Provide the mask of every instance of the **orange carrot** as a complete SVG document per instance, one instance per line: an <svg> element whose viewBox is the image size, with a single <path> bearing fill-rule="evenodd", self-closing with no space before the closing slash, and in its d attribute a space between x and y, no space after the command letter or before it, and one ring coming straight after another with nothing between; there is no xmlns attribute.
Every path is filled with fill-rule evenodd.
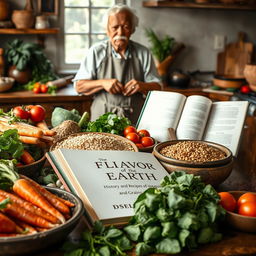
<svg viewBox="0 0 256 256"><path fill-rule="evenodd" d="M42 228L37 227L36 229L39 233L40 232L48 231L50 229Z"/></svg>
<svg viewBox="0 0 256 256"><path fill-rule="evenodd" d="M59 219L61 223L62 223L66 222L64 216L53 206L57 206L54 204L52 205L37 189L29 180L25 179L19 179L14 182L13 189L14 192L24 199L30 202L43 209L54 216Z"/></svg>
<svg viewBox="0 0 256 256"><path fill-rule="evenodd" d="M15 219L15 223L16 223L21 227L24 229L24 233L29 234L33 234L37 233L37 230L32 226L27 223L17 219Z"/></svg>
<svg viewBox="0 0 256 256"><path fill-rule="evenodd" d="M47 136L43 135L40 139L41 141L48 142L53 142L54 140L54 138L50 136Z"/></svg>
<svg viewBox="0 0 256 256"><path fill-rule="evenodd" d="M64 214L70 214L70 210L68 206L61 201L60 198L53 194L37 183L33 180L23 175L20 175L20 177L29 181L51 204L59 211Z"/></svg>
<svg viewBox="0 0 256 256"><path fill-rule="evenodd" d="M63 203L69 207L74 207L75 205L75 204L69 201L62 198L58 197L59 200L63 202Z"/></svg>
<svg viewBox="0 0 256 256"><path fill-rule="evenodd" d="M9 218L7 216L0 212L0 233L16 233L16 226L15 222L14 222Z"/></svg>
<svg viewBox="0 0 256 256"><path fill-rule="evenodd" d="M45 219L37 215L30 212L25 209L20 207L17 203L12 202L11 204L7 204L6 208L0 210L3 212L9 215L10 216L18 219L28 223L34 226L37 226L45 228L52 228L57 226L57 224L53 224L48 221ZM3 201L4 197L0 195L0 200L2 199Z"/></svg>
<svg viewBox="0 0 256 256"><path fill-rule="evenodd" d="M6 191L0 189L0 195L6 198L10 198L12 202L14 202L18 204L21 207L41 217L42 217L51 222L54 224L60 223L58 219L54 216L50 214L43 209L38 207L27 201L26 201L23 199L14 194L6 192Z"/></svg>
<svg viewBox="0 0 256 256"><path fill-rule="evenodd" d="M44 134L44 135L48 136L52 136L56 135L56 131L50 130L49 130L47 125L45 121L46 120L42 120L44 121L38 122L36 124L37 127L42 129Z"/></svg>
<svg viewBox="0 0 256 256"><path fill-rule="evenodd" d="M22 162L25 164L30 164L34 162L35 162L35 160L31 154L26 150L23 150L23 153L20 158L21 159L21 163Z"/></svg>
<svg viewBox="0 0 256 256"><path fill-rule="evenodd" d="M37 145L35 144L40 144L40 139L35 137L23 136L19 136L19 140L24 143L27 144L33 144Z"/></svg>
<svg viewBox="0 0 256 256"><path fill-rule="evenodd" d="M21 135L26 136L30 136L39 138L44 135L43 134L42 130L32 128L30 128L34 126L29 127L29 128L24 126L24 127L19 125L18 123L8 124L1 121L0 122L0 131L5 131L11 129L16 129L18 130L18 134Z"/></svg>

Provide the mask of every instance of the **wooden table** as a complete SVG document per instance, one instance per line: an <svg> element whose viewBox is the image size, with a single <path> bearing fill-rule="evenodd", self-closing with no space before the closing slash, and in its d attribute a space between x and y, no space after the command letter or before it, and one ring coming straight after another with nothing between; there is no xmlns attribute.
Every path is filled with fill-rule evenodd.
<svg viewBox="0 0 256 256"><path fill-rule="evenodd" d="M73 109L77 109L81 114L85 111L90 111L91 101L92 103L92 97L78 95L75 91L72 84L62 88L57 91L56 95L53 95L45 93L36 94L31 91L24 91L8 92L0 93L0 108L4 108L4 111L9 111L13 107L20 105L29 105L29 104L33 105L38 104L43 106L46 110L46 122L50 125L51 114L55 107L61 107L69 110Z"/></svg>
<svg viewBox="0 0 256 256"><path fill-rule="evenodd" d="M235 158L235 165L231 174L224 183L221 184L217 189L218 191L241 190L256 191L256 117L247 117L240 149L237 160ZM225 227L224 238L219 242L203 246L193 252L185 252L175 255L180 256L256 256L256 234L239 232L231 229L230 227ZM58 249L60 245L56 245L51 248L49 248L39 253L32 254L28 256L63 256L63 253ZM84 228L81 222L76 229L71 233L70 237L73 239L80 235ZM130 253L129 256L135 256L135 253Z"/></svg>

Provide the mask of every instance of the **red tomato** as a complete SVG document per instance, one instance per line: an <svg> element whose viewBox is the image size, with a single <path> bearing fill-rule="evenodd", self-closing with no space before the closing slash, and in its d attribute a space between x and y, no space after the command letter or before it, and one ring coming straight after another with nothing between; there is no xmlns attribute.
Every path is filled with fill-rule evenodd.
<svg viewBox="0 0 256 256"><path fill-rule="evenodd" d="M144 148L144 146L140 143L136 143L136 145L140 150L140 148Z"/></svg>
<svg viewBox="0 0 256 256"><path fill-rule="evenodd" d="M130 133L137 133L137 131L135 127L133 126L128 126L124 129L124 133L123 131L125 138L127 134Z"/></svg>
<svg viewBox="0 0 256 256"><path fill-rule="evenodd" d="M42 93L47 93L48 89L48 86L45 84L41 84L40 89Z"/></svg>
<svg viewBox="0 0 256 256"><path fill-rule="evenodd" d="M140 142L140 138L138 134L134 132L129 132L131 133L128 133L125 137L135 143L139 143Z"/></svg>
<svg viewBox="0 0 256 256"><path fill-rule="evenodd" d="M140 130L136 133L138 133L140 137L150 137L150 134L147 130L143 129L141 130Z"/></svg>
<svg viewBox="0 0 256 256"><path fill-rule="evenodd" d="M141 140L141 142L144 147L148 147L154 145L154 139L151 137L145 136L147 137L142 137Z"/></svg>
<svg viewBox="0 0 256 256"><path fill-rule="evenodd" d="M33 88L40 88L41 85L40 82L36 82L33 86Z"/></svg>
<svg viewBox="0 0 256 256"><path fill-rule="evenodd" d="M29 119L30 115L30 114L25 108L25 107L18 106L14 108L13 111L14 115L22 119L26 119L25 120Z"/></svg>
<svg viewBox="0 0 256 256"><path fill-rule="evenodd" d="M249 202L252 202L256 204L256 194L255 194L248 192L240 196L237 202L237 205L239 209L240 207L243 203Z"/></svg>
<svg viewBox="0 0 256 256"><path fill-rule="evenodd" d="M41 91L40 87L34 87L33 90L33 92L37 94L41 92Z"/></svg>
<svg viewBox="0 0 256 256"><path fill-rule="evenodd" d="M30 119L34 122L39 122L45 119L45 110L42 106L38 105L34 105L36 106L31 107L30 112Z"/></svg>
<svg viewBox="0 0 256 256"><path fill-rule="evenodd" d="M218 193L219 195L221 200L220 201L221 206L226 210L229 211L233 212L235 210L236 206L236 200L232 194L228 192L220 192Z"/></svg>
<svg viewBox="0 0 256 256"><path fill-rule="evenodd" d="M242 204L241 205L238 210L238 213L245 216L256 217L256 206L255 202L246 202Z"/></svg>

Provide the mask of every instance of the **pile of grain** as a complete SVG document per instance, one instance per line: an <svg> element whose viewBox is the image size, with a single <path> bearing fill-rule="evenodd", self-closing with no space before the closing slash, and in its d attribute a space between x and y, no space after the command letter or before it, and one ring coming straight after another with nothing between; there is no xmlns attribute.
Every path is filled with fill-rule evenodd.
<svg viewBox="0 0 256 256"><path fill-rule="evenodd" d="M80 132L81 129L80 128L76 122L71 120L65 120L59 125L53 128L52 130L56 132L56 136L55 134L54 139L56 141L69 135Z"/></svg>
<svg viewBox="0 0 256 256"><path fill-rule="evenodd" d="M227 156L225 153L219 149L212 146L206 145L208 144L198 142L190 141L182 141L184 142L179 142L175 144L164 147L160 150L160 153L165 156L168 157L179 160L191 162L196 163L201 163L215 161L223 159Z"/></svg>
<svg viewBox="0 0 256 256"><path fill-rule="evenodd" d="M52 150L59 148L75 149L90 150L108 150L129 151L134 151L134 149L130 143L126 142L126 141L114 136L97 133L87 133L83 134L80 134L76 136L70 136L63 140L57 142L54 146Z"/></svg>

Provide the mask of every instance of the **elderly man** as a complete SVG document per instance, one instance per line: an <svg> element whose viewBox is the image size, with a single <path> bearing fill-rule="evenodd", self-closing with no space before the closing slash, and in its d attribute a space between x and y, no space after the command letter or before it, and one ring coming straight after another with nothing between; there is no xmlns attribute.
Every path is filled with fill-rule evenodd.
<svg viewBox="0 0 256 256"><path fill-rule="evenodd" d="M127 116L135 125L144 102L143 94L151 90L161 90L160 82L151 53L147 48L137 43L130 40L131 35L135 32L135 29L138 24L138 18L130 7L123 5L116 5L108 10L107 33L109 40L103 42L97 43L90 48L87 55L80 65L80 68L74 79L75 83L75 87L78 93L86 95L94 95L94 100L91 107L91 120L95 120L101 115L108 112L113 112L120 116Z"/></svg>

